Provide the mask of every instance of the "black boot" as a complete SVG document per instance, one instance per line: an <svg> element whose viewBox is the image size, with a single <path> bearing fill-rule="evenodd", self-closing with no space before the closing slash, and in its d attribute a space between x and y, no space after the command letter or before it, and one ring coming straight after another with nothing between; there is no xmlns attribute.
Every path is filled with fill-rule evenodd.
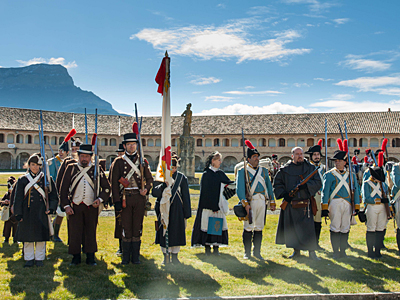
<svg viewBox="0 0 400 300"><path fill-rule="evenodd" d="M139 258L140 254L140 251L141 241L135 241L137 242L132 242L131 251L131 262L134 264L139 264L141 263Z"/></svg>
<svg viewBox="0 0 400 300"><path fill-rule="evenodd" d="M371 258L375 258L374 248L375 242L375 232L369 231L367 231L366 236L366 241L368 252L368 257Z"/></svg>
<svg viewBox="0 0 400 300"><path fill-rule="evenodd" d="M206 256L212 255L211 254L211 246L209 245L205 245L205 252Z"/></svg>
<svg viewBox="0 0 400 300"><path fill-rule="evenodd" d="M35 260L35 265L38 267L43 267L44 265L43 260Z"/></svg>
<svg viewBox="0 0 400 300"><path fill-rule="evenodd" d="M213 249L213 255L219 256L220 255L219 250L219 246L215 246L214 244Z"/></svg>
<svg viewBox="0 0 400 300"><path fill-rule="evenodd" d="M181 264L181 263L178 258L178 253L174 254L175 253L170 254L172 255L172 263L175 264Z"/></svg>
<svg viewBox="0 0 400 300"><path fill-rule="evenodd" d="M382 239L380 248L384 250L388 250L388 249L384 244L384 238L386 234L386 228L384 229L382 235L383 233L383 239Z"/></svg>
<svg viewBox="0 0 400 300"><path fill-rule="evenodd" d="M5 237L3 244L4 243L9 243L9 237Z"/></svg>
<svg viewBox="0 0 400 300"><path fill-rule="evenodd" d="M164 259L162 263L164 265L169 264L170 262L170 255L172 254L168 255L167 253L163 253Z"/></svg>
<svg viewBox="0 0 400 300"><path fill-rule="evenodd" d="M321 232L322 224L321 222L314 222L314 225L316 237L317 246L317 250L322 251L326 250L324 249L319 245L319 241Z"/></svg>
<svg viewBox="0 0 400 300"><path fill-rule="evenodd" d="M375 244L375 258L381 258L382 256L382 254L380 252L382 244L384 237L384 231L376 231Z"/></svg>
<svg viewBox="0 0 400 300"><path fill-rule="evenodd" d="M60 226L60 224L54 224L54 234L53 238L54 242L62 242L62 241L59 236Z"/></svg>
<svg viewBox="0 0 400 300"><path fill-rule="evenodd" d="M252 231L248 231L244 230L242 235L244 247L245 252L243 258L246 259L250 259L251 257L251 244L253 233Z"/></svg>
<svg viewBox="0 0 400 300"><path fill-rule="evenodd" d="M121 256L122 254L122 239L119 239L119 247L116 253L117 256Z"/></svg>
<svg viewBox="0 0 400 300"><path fill-rule="evenodd" d="M343 258L347 257L347 256L346 252L345 252L348 247L348 238L349 234L348 232L346 233L340 233L340 257Z"/></svg>
<svg viewBox="0 0 400 300"><path fill-rule="evenodd" d="M24 268L31 267L35 266L34 265L35 260L34 259L32 260L26 261L26 264L25 262Z"/></svg>
<svg viewBox="0 0 400 300"><path fill-rule="evenodd" d="M396 239L398 247L399 253L400 256L400 230L398 227L396 234Z"/></svg>
<svg viewBox="0 0 400 300"><path fill-rule="evenodd" d="M95 260L95 254L93 253L86 253L86 264L87 264L91 266L96 266L97 264Z"/></svg>
<svg viewBox="0 0 400 300"><path fill-rule="evenodd" d="M81 254L73 254L73 258L70 264L70 266L74 266L80 264L81 262Z"/></svg>
<svg viewBox="0 0 400 300"><path fill-rule="evenodd" d="M124 265L125 265L129 264L130 260L131 251L131 242L126 242L122 241L122 260L121 264Z"/></svg>
<svg viewBox="0 0 400 300"><path fill-rule="evenodd" d="M316 255L316 254L314 250L310 250L309 253L309 258L310 258L315 261L319 261L322 259L320 258Z"/></svg>
<svg viewBox="0 0 400 300"><path fill-rule="evenodd" d="M260 250L261 252L262 236L262 231L254 231L253 240L253 246L254 244L253 253L254 257L255 257L261 260L265 260L264 259L261 255Z"/></svg>
<svg viewBox="0 0 400 300"><path fill-rule="evenodd" d="M294 259L295 259L299 257L300 256L301 256L300 250L296 249L294 249L294 252L287 258Z"/></svg>
<svg viewBox="0 0 400 300"><path fill-rule="evenodd" d="M330 235L332 248L333 252L333 258L336 259L340 258L340 254L339 250L340 244L340 232L336 232L330 231Z"/></svg>

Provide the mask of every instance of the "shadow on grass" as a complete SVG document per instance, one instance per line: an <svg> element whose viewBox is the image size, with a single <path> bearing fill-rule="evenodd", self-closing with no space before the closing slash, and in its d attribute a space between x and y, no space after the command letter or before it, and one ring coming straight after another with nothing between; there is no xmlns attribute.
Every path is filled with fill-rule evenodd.
<svg viewBox="0 0 400 300"><path fill-rule="evenodd" d="M219 257L213 255L207 256L203 253L196 254L199 260L212 264L222 271L229 273L232 276L241 279L246 279L251 281L259 285L271 286L272 284L267 282L264 280L265 274L269 268L266 262L258 261L259 264L258 267L253 267L238 260L235 256L225 253L220 253Z"/></svg>
<svg viewBox="0 0 400 300"><path fill-rule="evenodd" d="M2 258L12 258L16 252L20 251L20 248L18 243L10 243L12 244L6 243L2 243L0 249L0 253L2 253Z"/></svg>
<svg viewBox="0 0 400 300"><path fill-rule="evenodd" d="M54 281L55 268L56 260L44 260L44 266L39 268L35 266L30 268L24 268L25 261L22 256L17 260L7 260L7 271L13 275L9 284L11 294L14 296L25 293L24 299L48 299L50 294L55 291L60 284L59 282ZM18 250L18 247L14 247Z"/></svg>

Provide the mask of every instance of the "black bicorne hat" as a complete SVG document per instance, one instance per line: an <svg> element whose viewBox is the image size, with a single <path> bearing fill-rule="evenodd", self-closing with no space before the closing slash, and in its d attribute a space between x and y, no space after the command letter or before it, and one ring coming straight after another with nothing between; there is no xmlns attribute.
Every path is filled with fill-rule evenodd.
<svg viewBox="0 0 400 300"><path fill-rule="evenodd" d="M62 150L66 152L69 152L69 147L68 142L63 141L59 147L59 150Z"/></svg>
<svg viewBox="0 0 400 300"><path fill-rule="evenodd" d="M354 152L355 156L356 155L360 154L360 149L355 149Z"/></svg>
<svg viewBox="0 0 400 300"><path fill-rule="evenodd" d="M124 134L124 141L123 139L122 144L125 144L129 142L135 142L139 141L137 139L136 133L132 133L134 132L130 133Z"/></svg>
<svg viewBox="0 0 400 300"><path fill-rule="evenodd" d="M305 152L305 153L310 155L311 156L314 154L312 153L318 152L322 155L320 156L323 156L321 151L322 149L320 145L316 145L309 147L308 151Z"/></svg>
<svg viewBox="0 0 400 300"><path fill-rule="evenodd" d="M346 159L347 152L339 150L337 150L334 152L334 156L329 160L334 160L338 159L341 160L345 160L346 162L347 158Z"/></svg>
<svg viewBox="0 0 400 300"><path fill-rule="evenodd" d="M118 149L114 152L125 152L125 150L122 143L120 143Z"/></svg>
<svg viewBox="0 0 400 300"><path fill-rule="evenodd" d="M77 150L78 154L88 154L93 155L92 147L94 147L90 144L81 144L79 149L78 152Z"/></svg>
<svg viewBox="0 0 400 300"><path fill-rule="evenodd" d="M38 165L42 165L43 163L43 159L41 155L41 153L35 153L33 154L29 157L29 158L27 162L28 166L31 162L38 164Z"/></svg>
<svg viewBox="0 0 400 300"><path fill-rule="evenodd" d="M385 175L382 167L379 167L378 166L371 168L371 167L369 168L371 176L377 180L382 181L380 182L385 182Z"/></svg>

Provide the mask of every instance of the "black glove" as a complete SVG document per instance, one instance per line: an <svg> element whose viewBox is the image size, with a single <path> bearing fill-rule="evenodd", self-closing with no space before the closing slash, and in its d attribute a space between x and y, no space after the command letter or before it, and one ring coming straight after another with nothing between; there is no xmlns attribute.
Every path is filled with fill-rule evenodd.
<svg viewBox="0 0 400 300"><path fill-rule="evenodd" d="M322 210L322 212L321 216L324 217L328 217L329 215L329 210Z"/></svg>
<svg viewBox="0 0 400 300"><path fill-rule="evenodd" d="M355 215L358 215L359 211L359 209L355 209Z"/></svg>
<svg viewBox="0 0 400 300"><path fill-rule="evenodd" d="M16 215L15 218L18 222L22 220L22 215Z"/></svg>
<svg viewBox="0 0 400 300"><path fill-rule="evenodd" d="M290 196L289 193L284 193L283 196L284 200L289 203L292 201L293 197Z"/></svg>
<svg viewBox="0 0 400 300"><path fill-rule="evenodd" d="M307 184L304 184L299 186L299 190L306 190L307 188Z"/></svg>
<svg viewBox="0 0 400 300"><path fill-rule="evenodd" d="M115 211L120 212L118 211L122 211L122 202L116 202L115 204L114 202L114 207Z"/></svg>
<svg viewBox="0 0 400 300"><path fill-rule="evenodd" d="M381 203L385 203L383 204L388 203L389 203L389 199L387 198L382 198L381 201Z"/></svg>

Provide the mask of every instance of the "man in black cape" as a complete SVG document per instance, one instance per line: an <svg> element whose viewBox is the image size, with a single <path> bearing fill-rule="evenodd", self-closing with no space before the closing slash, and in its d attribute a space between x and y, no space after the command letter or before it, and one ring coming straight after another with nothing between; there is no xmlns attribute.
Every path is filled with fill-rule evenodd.
<svg viewBox="0 0 400 300"><path fill-rule="evenodd" d="M296 147L292 149L292 161L290 161L280 168L274 179L273 187L276 199L284 198L283 204L287 201L287 205L285 209L281 209L277 231L276 240L276 244L284 244L289 248L294 248L294 253L288 258L297 258L300 254L300 250L308 250L310 258L314 260L320 260L315 253L317 247L313 216L311 204L311 197L321 189L322 185L318 172L305 184L300 186L298 190L292 198L289 193L304 179L315 170L315 166L311 164L304 158L302 148Z"/></svg>

